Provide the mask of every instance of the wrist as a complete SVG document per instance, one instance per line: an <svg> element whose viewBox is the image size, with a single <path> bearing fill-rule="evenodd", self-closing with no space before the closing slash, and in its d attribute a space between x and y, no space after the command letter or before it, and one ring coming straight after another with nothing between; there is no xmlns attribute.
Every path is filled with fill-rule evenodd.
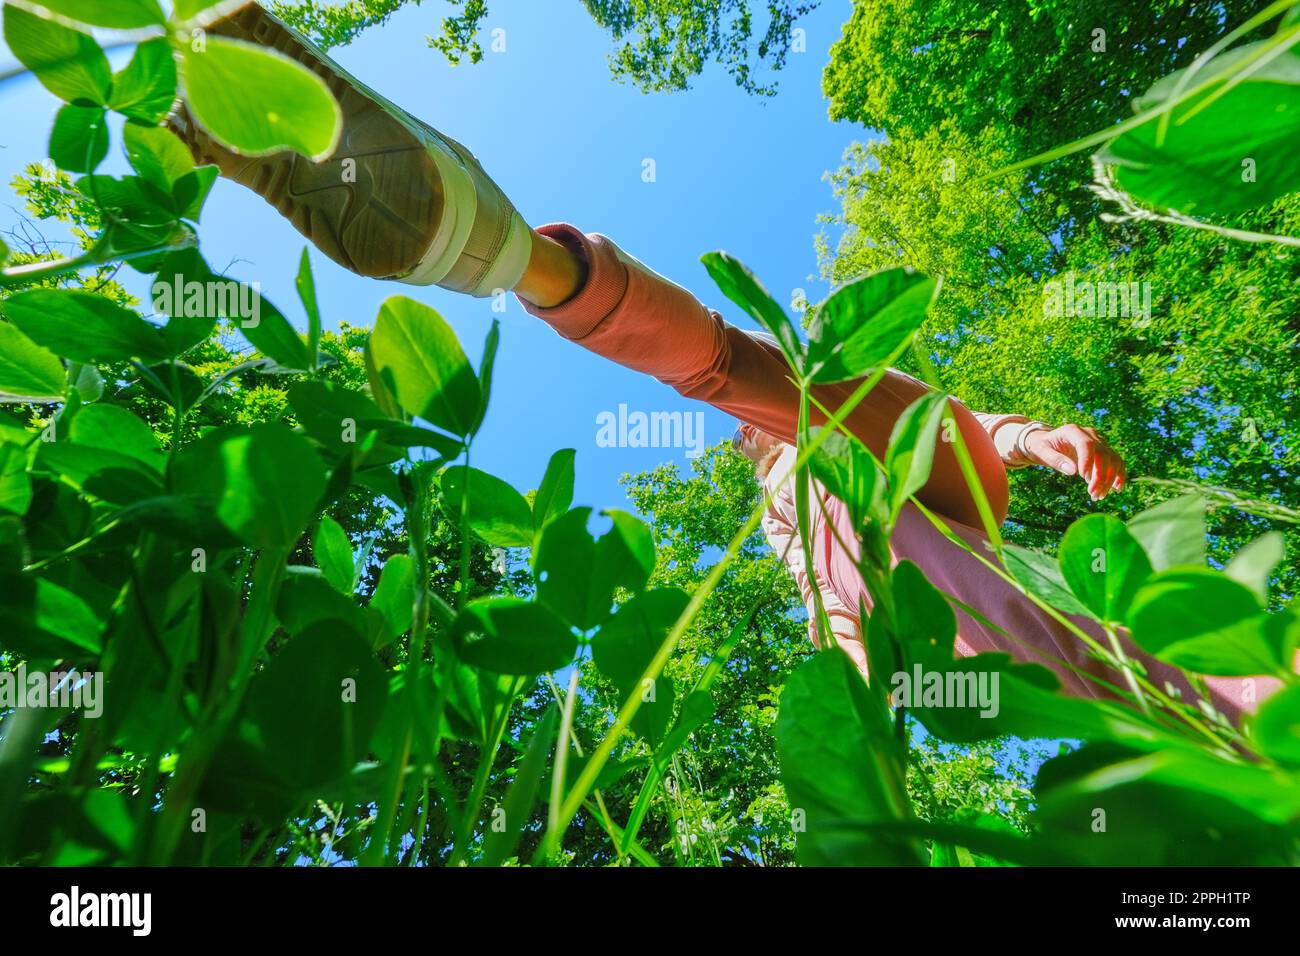
<svg viewBox="0 0 1300 956"><path fill-rule="evenodd" d="M1042 422L1037 420L1028 422L1022 426L1016 437L1013 447L1012 452L1017 464L1032 464L1039 456L1032 450L1030 440L1032 436L1038 433L1050 431L1050 427Z"/></svg>

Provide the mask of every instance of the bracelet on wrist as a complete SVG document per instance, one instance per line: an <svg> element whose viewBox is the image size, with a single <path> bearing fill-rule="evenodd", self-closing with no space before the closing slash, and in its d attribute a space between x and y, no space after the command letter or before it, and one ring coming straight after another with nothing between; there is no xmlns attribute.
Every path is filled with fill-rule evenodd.
<svg viewBox="0 0 1300 956"><path fill-rule="evenodd" d="M1042 422L1034 420L1027 423L1022 427L1014 443L1014 451L1021 463L1028 463L1032 461L1032 457L1027 449L1026 440L1029 435L1038 430L1049 430L1049 426Z"/></svg>

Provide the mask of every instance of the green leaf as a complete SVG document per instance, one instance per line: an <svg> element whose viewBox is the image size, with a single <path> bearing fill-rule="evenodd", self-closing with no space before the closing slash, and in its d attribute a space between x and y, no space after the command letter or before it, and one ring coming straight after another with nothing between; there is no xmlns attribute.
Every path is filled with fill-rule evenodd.
<svg viewBox="0 0 1300 956"><path fill-rule="evenodd" d="M342 131L342 113L324 81L307 68L279 52L247 42L210 35L198 49L192 44L182 47L182 63L187 102L196 120L217 140L245 156L265 155L292 149L318 163L332 156Z"/></svg>
<svg viewBox="0 0 1300 956"><path fill-rule="evenodd" d="M132 455L91 444L60 440L40 443L33 470L56 475L93 498L125 505L162 493L162 486L158 471Z"/></svg>
<svg viewBox="0 0 1300 956"><path fill-rule="evenodd" d="M355 602L351 593L345 595L328 583L319 569L290 564L279 595L275 613L282 627L290 634L301 634L319 622L333 620L342 622L359 634L365 634L367 626L362 608Z"/></svg>
<svg viewBox="0 0 1300 956"><path fill-rule="evenodd" d="M34 659L84 658L87 652L97 655L101 652L104 626L95 612L79 595L47 579L10 575L0 581L6 599L0 607L0 643L7 649Z"/></svg>
<svg viewBox="0 0 1300 956"><path fill-rule="evenodd" d="M1264 754L1277 761L1300 766L1300 686L1292 686L1283 689L1264 702L1254 722L1252 736Z"/></svg>
<svg viewBox="0 0 1300 956"><path fill-rule="evenodd" d="M909 498L922 489L929 480L939 428L947 406L947 396L939 392L928 392L909 405L894 425L885 459L885 469L889 479L890 511L891 521L896 519Z"/></svg>
<svg viewBox="0 0 1300 956"><path fill-rule="evenodd" d="M566 512L572 503L575 480L574 466L576 449L561 449L553 454L548 463L544 476L535 496L532 509L535 532L539 532L552 519Z"/></svg>
<svg viewBox="0 0 1300 956"><path fill-rule="evenodd" d="M342 593L350 596L354 589L355 568L351 543L341 525L326 514L322 517L313 541L313 556L329 584Z"/></svg>
<svg viewBox="0 0 1300 956"><path fill-rule="evenodd" d="M399 507L403 507L407 500L406 494L395 473L389 467L383 466L365 468L354 473L354 479L357 484L370 490L387 499Z"/></svg>
<svg viewBox="0 0 1300 956"><path fill-rule="evenodd" d="M464 466L452 466L443 471L440 481L443 497L443 509L452 521L459 521L463 503L468 493L468 523L470 528L489 544L502 547L527 546L533 542L532 513L525 498L509 484L485 472Z"/></svg>
<svg viewBox="0 0 1300 956"><path fill-rule="evenodd" d="M315 369L319 363L319 346L322 330L322 323L308 248L304 247L301 258L299 271L295 283L301 301L308 318L307 352L311 363L309 367Z"/></svg>
<svg viewBox="0 0 1300 956"><path fill-rule="evenodd" d="M113 77L111 96L107 106L130 119L146 125L155 126L169 114L177 96L178 76L175 58L171 47L166 38L157 38L138 45L128 65Z"/></svg>
<svg viewBox="0 0 1300 956"><path fill-rule="evenodd" d="M1280 564L1285 555L1285 537L1280 531L1270 531L1252 541L1235 554L1223 572L1231 579L1251 589L1262 606L1267 604L1269 597L1269 586L1273 570Z"/></svg>
<svg viewBox="0 0 1300 956"><path fill-rule="evenodd" d="M1206 561L1206 501L1195 493L1168 500L1138 514L1127 522L1128 530L1143 547L1155 572L1177 565L1205 566Z"/></svg>
<svg viewBox="0 0 1300 956"><path fill-rule="evenodd" d="M365 364L367 381L371 397L384 416L402 421L407 416L393 394L393 376L389 373L387 383L380 375L369 339L368 339L364 349L363 359Z"/></svg>
<svg viewBox="0 0 1300 956"><path fill-rule="evenodd" d="M389 642L396 640L412 626L415 594L413 563L408 555L395 555L386 562L381 572L379 581L371 598L370 606L382 612L386 625L386 636Z"/></svg>
<svg viewBox="0 0 1300 956"><path fill-rule="evenodd" d="M6 243L0 237L0 267L8 261L10 254L10 250Z"/></svg>
<svg viewBox="0 0 1300 956"><path fill-rule="evenodd" d="M444 461L457 457L465 448L461 440L431 429L383 418L358 420L358 426L375 430L384 444L380 448L428 448L436 451Z"/></svg>
<svg viewBox="0 0 1300 956"><path fill-rule="evenodd" d="M323 621L290 639L249 688L248 713L260 734L267 763L284 782L298 788L315 786L348 772L364 756L387 701L387 678L360 636L339 621Z"/></svg>
<svg viewBox="0 0 1300 956"><path fill-rule="evenodd" d="M808 368L814 383L831 383L857 378L888 361L889 357L913 336L924 320L929 307L937 295L939 285L937 281L906 268L893 268L871 274L841 287L819 309L810 334Z"/></svg>
<svg viewBox="0 0 1300 956"><path fill-rule="evenodd" d="M661 673L658 678L640 688L641 704L630 723L631 730L645 738L652 748L662 748L668 739L677 699L676 683L671 676Z"/></svg>
<svg viewBox="0 0 1300 956"><path fill-rule="evenodd" d="M1228 88L1229 77L1271 40L1263 40L1219 54L1194 77L1189 89L1217 75L1223 80L1170 110L1163 143L1159 139L1159 116L1111 140L1096 157L1116 169L1117 185L1142 202L1196 216L1231 215L1264 205L1300 187L1300 155L1294 147L1300 128L1300 56L1293 49L1267 59L1244 79ZM1138 113L1154 108L1170 99L1185 71L1179 71L1161 79L1133 104Z"/></svg>
<svg viewBox="0 0 1300 956"><path fill-rule="evenodd" d="M577 647L577 638L562 621L542 605L510 597L494 597L472 601L457 618L452 632L461 643L457 654L468 664L489 672L530 677L562 668L571 662Z"/></svg>
<svg viewBox="0 0 1300 956"><path fill-rule="evenodd" d="M101 403L81 409L73 421L69 433L70 440L79 445L115 452L133 458L160 475L163 471L165 460L155 435L149 425L125 408Z"/></svg>
<svg viewBox="0 0 1300 956"><path fill-rule="evenodd" d="M406 447L432 447L444 458L454 457L462 449L458 441L446 435L385 418L378 406L365 394L328 381L304 381L293 384L288 391L289 402L299 422L315 440L335 453L351 457L356 465L387 463L402 457Z"/></svg>
<svg viewBox="0 0 1300 956"><path fill-rule="evenodd" d="M687 607L690 597L678 588L658 588L636 595L620 606L614 615L605 622L592 640L592 654L597 667L614 681L624 698L635 693L641 698L641 705L632 721L632 728L656 747L664 738L672 721L676 696L674 684L668 675L662 673L652 681L643 681L643 675L672 627Z"/></svg>
<svg viewBox="0 0 1300 956"><path fill-rule="evenodd" d="M5 42L18 60L36 75L37 79L53 94L66 102L87 101L99 105L106 104L112 84L112 73L107 57L95 40L86 34L6 3L3 12Z"/></svg>
<svg viewBox="0 0 1300 956"><path fill-rule="evenodd" d="M97 294L75 290L35 289L9 296L0 306L12 322L35 342L66 358L92 364L118 362L138 357L153 361L169 356L158 329L147 323L136 314Z"/></svg>
<svg viewBox="0 0 1300 956"><path fill-rule="evenodd" d="M887 711L878 695L872 694L846 654L834 649L816 654L790 674L783 688L776 730L781 776L795 820L798 860L803 866L916 865L922 860L917 845L876 836L844 825L851 821L900 820L912 816L904 781L904 756L894 735Z"/></svg>
<svg viewBox="0 0 1300 956"><path fill-rule="evenodd" d="M503 681L513 685L514 677L481 672L456 659L446 671L431 674L432 681L446 696L448 706L446 712L447 723L459 738L482 744L492 732L490 726L498 716L497 709L503 696Z"/></svg>
<svg viewBox="0 0 1300 956"><path fill-rule="evenodd" d="M211 328L218 318L227 318L257 350L285 369L307 369L310 363L307 348L302 338L278 309L255 288L233 279L215 275L198 252L192 249L173 254L163 261L152 291L156 310L186 321L185 326L176 333L177 341L190 342L192 335Z"/></svg>
<svg viewBox="0 0 1300 956"><path fill-rule="evenodd" d="M253 547L293 547L309 522L325 492L326 477L323 463L308 440L281 423L271 423L245 428L232 426L216 429L178 452L171 465L172 484L176 491L197 496L234 535Z"/></svg>
<svg viewBox="0 0 1300 956"><path fill-rule="evenodd" d="M188 20L223 2L223 0L175 0L174 7L174 16L179 20Z"/></svg>
<svg viewBox="0 0 1300 956"><path fill-rule="evenodd" d="M809 460L809 467L814 477L834 496L847 506L855 528L870 518L884 523L887 517L884 499L886 482L883 474L863 444L856 437L850 438L837 430L823 440ZM820 434L823 426L814 426L801 444L806 446Z"/></svg>
<svg viewBox="0 0 1300 956"><path fill-rule="evenodd" d="M70 363L68 374L70 383L76 390L82 402L89 404L96 402L102 398L104 387L103 377L95 366L82 363Z"/></svg>
<svg viewBox="0 0 1300 956"><path fill-rule="evenodd" d="M140 252L174 244L183 238L174 201L171 195L139 176L116 178L104 175L91 175L77 181L77 189L109 215L110 223L106 230L113 252L120 255L132 252ZM132 267L145 272L152 271L153 256L132 261Z"/></svg>
<svg viewBox="0 0 1300 956"><path fill-rule="evenodd" d="M109 146L109 134L104 111L101 107L86 107L75 105L65 105L58 113L52 130L49 146L49 156L58 167L68 172L83 173L93 172L102 162L107 154Z"/></svg>
<svg viewBox="0 0 1300 956"><path fill-rule="evenodd" d="M25 426L9 416L0 416L0 444L8 442L24 445L36 435L36 430ZM0 529L0 554L3 550L3 546L8 540ZM0 560L0 568L4 561ZM0 323L1 328L4 323Z"/></svg>
<svg viewBox="0 0 1300 956"><path fill-rule="evenodd" d="M367 347L379 380L404 411L460 436L470 433L479 406L480 390L478 380L451 328L433 308L408 298L395 295L382 305Z"/></svg>
<svg viewBox="0 0 1300 956"><path fill-rule="evenodd" d="M165 194L172 196L177 180L194 170L193 158L188 148L171 130L161 127L148 127L135 123L127 123L124 127L123 140L128 159L133 169L144 179L152 183Z"/></svg>
<svg viewBox="0 0 1300 956"><path fill-rule="evenodd" d="M500 340L500 322L494 318L486 337L478 374L479 392L479 404L469 431L470 434L477 434L486 416L489 405L494 368Z"/></svg>
<svg viewBox="0 0 1300 956"><path fill-rule="evenodd" d="M701 260L709 274L722 292L776 338L781 350L792 370L802 372L804 365L804 348L789 318L754 275L743 263L723 251L706 253Z"/></svg>
<svg viewBox="0 0 1300 956"><path fill-rule="evenodd" d="M232 284L212 284L215 278L197 249L184 249L166 256L159 264L155 279L151 286L151 297L154 310L171 317L162 332L169 354L179 355L209 338L223 310L221 304L232 299L238 301L238 288ZM163 381L170 386L170 377L164 377Z"/></svg>
<svg viewBox="0 0 1300 956"><path fill-rule="evenodd" d="M954 662L954 650L957 626L954 610L942 593L926 579L918 567L909 560L901 560L891 572L891 585L897 604L893 630L904 654L904 660L893 662L906 670L908 665L919 662L930 672L945 672ZM895 676L892 670L872 666L884 684ZM905 702L915 711L923 710L916 702ZM877 635L868 634L869 641Z"/></svg>
<svg viewBox="0 0 1300 956"><path fill-rule="evenodd" d="M1059 610L1072 615L1089 616L1089 612L1074 596L1064 581L1057 559L1050 555L1004 542L1003 554L1008 571L1028 591Z"/></svg>
<svg viewBox="0 0 1300 956"><path fill-rule="evenodd" d="M130 30L166 24L166 17L156 0L73 0L23 0L24 3L43 8L56 16L90 26L122 30Z"/></svg>
<svg viewBox="0 0 1300 956"><path fill-rule="evenodd" d="M219 175L219 168L214 165L205 165L194 169L179 178L174 185L172 195L179 213L182 218L197 222L211 190Z"/></svg>
<svg viewBox="0 0 1300 956"><path fill-rule="evenodd" d="M1140 544L1119 520L1109 515L1093 514L1074 522L1067 531L1062 541L1059 559L1063 577L1075 595L1094 617L1106 622L1117 623L1122 622L1136 591L1152 573L1151 564Z"/></svg>
<svg viewBox="0 0 1300 956"><path fill-rule="evenodd" d="M643 587L655 568L656 560L655 542L650 527L635 515L616 509L606 509L600 513L610 518L613 524L611 530L597 541L597 557L602 562L601 575L616 582L615 586L635 591Z"/></svg>
<svg viewBox="0 0 1300 956"><path fill-rule="evenodd" d="M1174 569L1154 576L1136 593L1128 617L1134 642L1158 658L1199 673L1240 676L1272 673L1280 668L1287 617L1263 613L1254 592L1219 572L1206 569L1186 570Z"/></svg>
<svg viewBox="0 0 1300 956"><path fill-rule="evenodd" d="M626 693L637 686L673 624L677 621L689 603L689 596L679 588L668 587L648 590L629 599L603 624L591 641L593 659L599 669Z"/></svg>
<svg viewBox="0 0 1300 956"><path fill-rule="evenodd" d="M10 443L0 444L0 511L23 516L30 505L32 494L31 481L27 471L27 453L20 445Z"/></svg>
<svg viewBox="0 0 1300 956"><path fill-rule="evenodd" d="M714 716L718 705L712 693L706 689L702 690L697 687L685 695L682 699L678 720L673 726L672 730L664 739L657 749L657 756L661 761L666 754L670 754L684 745L693 733Z"/></svg>
<svg viewBox="0 0 1300 956"><path fill-rule="evenodd" d="M1285 837L1280 829L1267 828L1263 823L1285 826L1300 809L1295 784L1284 775L1240 762L1235 763L1184 747L1153 753L1137 753L1116 747L1091 745L1048 762L1040 770L1036 789L1038 828L1060 856L1078 865L1130 866L1137 862L1147 865L1274 865L1284 862ZM1098 808L1104 808L1106 829L1101 840L1091 826Z"/></svg>
<svg viewBox="0 0 1300 956"><path fill-rule="evenodd" d="M582 631L595 627L609 616L619 587L635 592L644 587L655 563L653 539L648 528L633 516L614 511L606 512L613 520L613 527L597 540L586 530L592 509L576 508L545 525L533 554L533 570L537 583L537 598Z"/></svg>
<svg viewBox="0 0 1300 956"><path fill-rule="evenodd" d="M19 399L40 402L60 401L66 387L66 374L63 364L54 353L34 342L10 322L0 322L0 401L12 402Z"/></svg>
<svg viewBox="0 0 1300 956"><path fill-rule="evenodd" d="M974 852L959 843L955 844L941 842L937 839L933 842L930 866L971 867L1003 867L1011 864L998 857L987 853ZM976 833L993 833L993 839L1022 840L1022 832L1002 817L993 816L968 808L961 808L953 815L957 825L969 825Z"/></svg>
<svg viewBox="0 0 1300 956"><path fill-rule="evenodd" d="M101 642L104 626L89 605L78 595L47 580L41 579L36 582L36 596L35 621L41 629L66 641L73 646L98 654L101 649Z"/></svg>
<svg viewBox="0 0 1300 956"><path fill-rule="evenodd" d="M70 844L97 843L102 842L124 858L129 854L135 840L136 822L132 815L133 808L129 798L123 792L106 789L90 789L84 796L81 809L88 827L84 837L80 834L69 841Z"/></svg>
<svg viewBox="0 0 1300 956"><path fill-rule="evenodd" d="M1059 682L1050 670L1038 664L1016 665L1007 653L986 653L969 657L955 658L956 617L950 604L914 563L903 560L894 569L891 582L896 613L895 632L903 657L896 672L885 671L895 702L910 705L910 711L929 732L947 741L965 742L990 739L1009 733L1019 736L1121 741L1148 749L1170 745L1176 738L1153 731L1151 724L1123 705L1066 696L1059 692ZM879 674L877 647L889 637L883 633L883 617L875 614L868 619L868 640L873 668ZM937 703L926 700L927 689L935 680L944 691Z"/></svg>
<svg viewBox="0 0 1300 956"><path fill-rule="evenodd" d="M250 318L229 316L246 340L264 355L273 360L284 369L304 370L310 367L310 358L302 336L274 305L257 291L252 290L253 301L257 302L260 313ZM239 283L241 289L249 288Z"/></svg>

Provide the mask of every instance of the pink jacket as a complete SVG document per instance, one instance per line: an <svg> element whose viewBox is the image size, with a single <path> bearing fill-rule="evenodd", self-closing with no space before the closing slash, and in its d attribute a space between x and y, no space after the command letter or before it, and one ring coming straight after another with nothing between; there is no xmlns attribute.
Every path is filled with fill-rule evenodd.
<svg viewBox="0 0 1300 956"><path fill-rule="evenodd" d="M583 233L568 224L552 224L538 230L586 258L588 279L576 296L554 309L523 305L566 338L612 361L655 377L687 397L702 400L793 446L797 424L799 393L777 348L729 324L685 290L636 261L603 235ZM949 599L958 617L957 652L965 656L992 650L1051 667L1069 693L1089 697L1106 697L1106 690L1079 673L1090 673L1122 687L1122 678L1089 656L1082 642L964 550L946 539L913 504L905 506L892 540L893 560L911 559ZM790 472L795 448L787 447L765 479L772 498L761 525L768 540L793 573L813 620L814 592L820 593L837 641L865 673L866 657L861 638L860 613L871 605L856 567L857 543L845 506L818 485L814 487L825 508L812 507L813 568L808 570L798 536L793 479L776 484ZM1007 516L1006 468L1025 464L1015 451L1015 439L1028 421L1023 416L974 414L953 402L954 413L999 522ZM845 424L881 457L898 415L928 387L906 374L893 370L846 420ZM988 549L965 485L942 487L934 478L919 497L975 549ZM1217 707L1234 719L1280 685L1274 678L1207 678ZM1130 643L1126 652L1143 662L1155 686L1174 685L1188 700L1196 696L1179 671L1142 654ZM817 396L828 407L838 407L858 383L819 386ZM1077 623L1104 642L1100 627L1081 619ZM936 456L952 453L946 443L936 448Z"/></svg>

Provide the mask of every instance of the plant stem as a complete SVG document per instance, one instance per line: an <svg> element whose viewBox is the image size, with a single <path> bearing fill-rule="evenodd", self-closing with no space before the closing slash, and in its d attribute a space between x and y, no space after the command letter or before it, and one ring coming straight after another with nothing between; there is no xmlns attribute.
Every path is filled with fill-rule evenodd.
<svg viewBox="0 0 1300 956"><path fill-rule="evenodd" d="M1151 711L1147 699L1137 681L1132 665L1124 651L1121 645L1116 628L1108 623L1105 627L1105 632L1117 663L1122 672L1144 715L1151 716Z"/></svg>
<svg viewBox="0 0 1300 956"><path fill-rule="evenodd" d="M244 644L240 667L236 670L234 685L228 695L216 695L200 719L198 730L184 755L165 797L150 855L153 865L167 865L172 858L188 812L219 746L236 720L247 686L253 675L253 665L274 629L274 609L286 568L289 548L277 547L262 550L254 571L254 590L244 621Z"/></svg>
<svg viewBox="0 0 1300 956"><path fill-rule="evenodd" d="M451 860L451 865L457 865L464 859L473 836L474 824L479 816L494 763L507 727L517 692L518 681L516 681L505 705L501 707L501 713L490 735L488 745L480 755L480 760L462 818Z"/></svg>
<svg viewBox="0 0 1300 956"><path fill-rule="evenodd" d="M566 828L573 815L565 816L566 805L563 799L567 766L568 747L576 701L576 690L580 674L579 669L575 666L571 675L557 738L556 750L552 773L552 786L548 810L548 826L544 837L534 857L535 861L547 861L558 846L561 833Z"/></svg>
<svg viewBox="0 0 1300 956"><path fill-rule="evenodd" d="M745 542L758 527L771 501L771 494L766 495L732 538L726 550L705 579L692 595L686 607L667 635L636 685L644 687L644 681L657 679L677 645L732 563L737 559ZM620 736L640 707L641 695L634 691L626 700L560 808L557 824L566 827L581 807L586 794L591 790ZM906 349L909 343L904 341L870 376L866 377L852 394L828 420L808 446L798 454L792 473L803 467L825 440L885 376L889 367Z"/></svg>

